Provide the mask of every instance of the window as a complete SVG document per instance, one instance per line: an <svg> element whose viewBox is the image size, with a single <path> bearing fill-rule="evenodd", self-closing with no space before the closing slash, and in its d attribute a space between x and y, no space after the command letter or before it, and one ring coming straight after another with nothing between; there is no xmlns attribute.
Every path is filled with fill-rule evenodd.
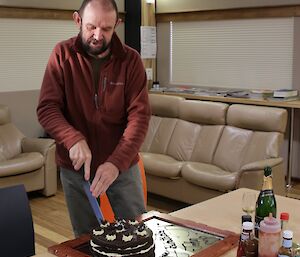
<svg viewBox="0 0 300 257"><path fill-rule="evenodd" d="M293 69L294 35L294 18L267 18L262 19L223 20L211 21L175 22L170 22L170 83L174 85L188 85L214 87L243 88L268 88L272 89L281 88L292 88Z"/></svg>

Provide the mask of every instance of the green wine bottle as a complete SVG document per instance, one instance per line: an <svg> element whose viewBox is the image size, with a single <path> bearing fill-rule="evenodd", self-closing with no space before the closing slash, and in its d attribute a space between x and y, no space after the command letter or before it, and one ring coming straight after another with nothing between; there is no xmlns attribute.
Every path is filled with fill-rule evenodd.
<svg viewBox="0 0 300 257"><path fill-rule="evenodd" d="M268 166L264 168L264 174L263 185L259 195L256 203L255 222L255 236L258 237L259 226L261 221L265 218L263 217L269 216L269 213L272 213L272 216L276 218L277 211L275 195L274 195L272 183L272 168Z"/></svg>

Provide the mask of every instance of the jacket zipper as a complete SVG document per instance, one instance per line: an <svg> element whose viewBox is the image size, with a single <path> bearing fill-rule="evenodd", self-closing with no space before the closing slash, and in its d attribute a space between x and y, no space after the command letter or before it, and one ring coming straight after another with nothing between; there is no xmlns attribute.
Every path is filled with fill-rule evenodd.
<svg viewBox="0 0 300 257"><path fill-rule="evenodd" d="M96 91L95 93L94 96L94 103L97 110L99 109L98 99L98 95Z"/></svg>
<svg viewBox="0 0 300 257"><path fill-rule="evenodd" d="M99 86L97 86L99 85L95 86L95 90L94 99L95 106L98 111L99 107L99 97L98 92ZM101 95L102 95L101 99L101 103L103 103L104 99L104 96L107 84L107 78L108 77L104 76L102 86L102 91Z"/></svg>
<svg viewBox="0 0 300 257"><path fill-rule="evenodd" d="M105 92L106 88L107 81L107 77L105 75L104 78L103 83L103 87L102 91Z"/></svg>

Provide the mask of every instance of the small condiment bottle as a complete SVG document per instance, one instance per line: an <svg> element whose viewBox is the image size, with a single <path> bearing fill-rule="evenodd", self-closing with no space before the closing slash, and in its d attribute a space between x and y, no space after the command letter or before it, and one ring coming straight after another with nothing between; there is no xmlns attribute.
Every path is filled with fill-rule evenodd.
<svg viewBox="0 0 300 257"><path fill-rule="evenodd" d="M281 242L281 227L280 223L277 219L273 217L271 213L270 212L269 217L265 217L260 223L259 234L258 253L258 257L277 257L278 253L278 249L279 249L281 245L280 240Z"/></svg>
<svg viewBox="0 0 300 257"><path fill-rule="evenodd" d="M252 219L251 215L245 214L247 215L242 215L241 219L241 223L242 223L240 235L238 248L237 249L237 257L245 256L244 253L242 246L242 240L241 240L243 229L243 223L246 222L251 222L252 220Z"/></svg>
<svg viewBox="0 0 300 257"><path fill-rule="evenodd" d="M252 224L252 228L247 239L243 242L243 246L244 252L246 257L257 257L258 249L258 242L254 235L254 230L253 232L254 226L255 225L251 222Z"/></svg>
<svg viewBox="0 0 300 257"><path fill-rule="evenodd" d="M281 230L283 231L288 229L289 213L285 212L282 212L280 215L281 226Z"/></svg>
<svg viewBox="0 0 300 257"><path fill-rule="evenodd" d="M244 242L248 239L249 239L251 233L252 233L254 226L255 225L251 222L246 222L248 221L244 222L243 221L242 228L242 232L240 236L240 239L237 251L237 257L246 257L246 255L244 247Z"/></svg>
<svg viewBox="0 0 300 257"><path fill-rule="evenodd" d="M293 257L292 241L293 237L293 232L289 230L284 230L282 234L283 234L282 246L279 248L278 253L278 257Z"/></svg>

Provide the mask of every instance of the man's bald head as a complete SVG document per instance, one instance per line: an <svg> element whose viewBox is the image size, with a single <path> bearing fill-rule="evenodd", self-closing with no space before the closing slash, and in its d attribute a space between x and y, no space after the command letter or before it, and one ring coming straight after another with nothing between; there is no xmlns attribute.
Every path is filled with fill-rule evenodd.
<svg viewBox="0 0 300 257"><path fill-rule="evenodd" d="M84 11L87 5L92 2L98 2L102 5L103 9L104 9L108 11L114 10L116 13L117 21L119 18L119 17L117 5L115 1L113 0L83 0L83 1L78 11L78 12L82 18Z"/></svg>

